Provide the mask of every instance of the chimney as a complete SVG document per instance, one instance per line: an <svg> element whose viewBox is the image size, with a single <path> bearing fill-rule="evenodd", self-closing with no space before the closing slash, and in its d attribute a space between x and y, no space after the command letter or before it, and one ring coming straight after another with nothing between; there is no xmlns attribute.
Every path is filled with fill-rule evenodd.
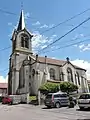
<svg viewBox="0 0 90 120"><path fill-rule="evenodd" d="M45 65L47 61L46 60L47 60L47 56L45 56L45 63Z"/></svg>

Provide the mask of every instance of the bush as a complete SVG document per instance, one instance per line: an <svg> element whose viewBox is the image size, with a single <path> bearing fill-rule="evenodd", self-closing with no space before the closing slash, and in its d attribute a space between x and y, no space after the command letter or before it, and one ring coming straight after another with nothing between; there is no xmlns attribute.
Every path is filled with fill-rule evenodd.
<svg viewBox="0 0 90 120"><path fill-rule="evenodd" d="M38 99L36 97L36 96L30 96L30 101Z"/></svg>
<svg viewBox="0 0 90 120"><path fill-rule="evenodd" d="M66 92L68 94L71 92L77 91L78 89L77 85L73 85L75 84L68 82L54 83L48 82L40 86L39 91L40 89L40 92L44 94L58 92L59 90L59 86L60 88L60 89L62 92Z"/></svg>
<svg viewBox="0 0 90 120"><path fill-rule="evenodd" d="M39 90L41 91L39 92L46 94L51 92L52 93L59 91L59 84L47 82L47 83L44 84L40 86Z"/></svg>
<svg viewBox="0 0 90 120"><path fill-rule="evenodd" d="M74 83L67 82L63 82L61 83L60 84L60 88L62 92L65 92L69 94L71 92L77 91L78 90L78 86L73 84Z"/></svg>

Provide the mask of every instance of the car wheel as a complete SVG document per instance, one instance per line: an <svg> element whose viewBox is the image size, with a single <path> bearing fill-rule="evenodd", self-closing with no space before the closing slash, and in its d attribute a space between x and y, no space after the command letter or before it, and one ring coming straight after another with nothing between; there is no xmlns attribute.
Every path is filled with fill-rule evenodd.
<svg viewBox="0 0 90 120"><path fill-rule="evenodd" d="M55 106L56 108L60 108L61 107L59 102L56 102Z"/></svg>
<svg viewBox="0 0 90 120"><path fill-rule="evenodd" d="M79 107L81 111L82 109L83 111L84 107Z"/></svg>

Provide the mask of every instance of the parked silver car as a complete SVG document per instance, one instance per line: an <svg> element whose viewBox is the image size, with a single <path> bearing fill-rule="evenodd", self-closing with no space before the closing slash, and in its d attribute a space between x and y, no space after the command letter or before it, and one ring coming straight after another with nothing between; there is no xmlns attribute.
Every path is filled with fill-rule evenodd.
<svg viewBox="0 0 90 120"><path fill-rule="evenodd" d="M68 106L69 104L69 99L66 93L60 92L56 92L58 93L51 93L47 94L46 98L45 99L45 106L49 107L53 107L60 108L62 106Z"/></svg>
<svg viewBox="0 0 90 120"><path fill-rule="evenodd" d="M85 93L81 94L78 101L78 105L80 109L89 108L90 108L90 93Z"/></svg>

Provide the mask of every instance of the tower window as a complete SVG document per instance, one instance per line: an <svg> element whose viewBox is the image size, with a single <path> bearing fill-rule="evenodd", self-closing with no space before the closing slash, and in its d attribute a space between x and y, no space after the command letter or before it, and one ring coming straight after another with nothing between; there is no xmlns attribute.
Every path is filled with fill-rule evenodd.
<svg viewBox="0 0 90 120"><path fill-rule="evenodd" d="M24 47L24 37L21 37L21 46Z"/></svg>
<svg viewBox="0 0 90 120"><path fill-rule="evenodd" d="M21 40L21 47L29 48L29 39L27 35L23 34L22 33Z"/></svg>

